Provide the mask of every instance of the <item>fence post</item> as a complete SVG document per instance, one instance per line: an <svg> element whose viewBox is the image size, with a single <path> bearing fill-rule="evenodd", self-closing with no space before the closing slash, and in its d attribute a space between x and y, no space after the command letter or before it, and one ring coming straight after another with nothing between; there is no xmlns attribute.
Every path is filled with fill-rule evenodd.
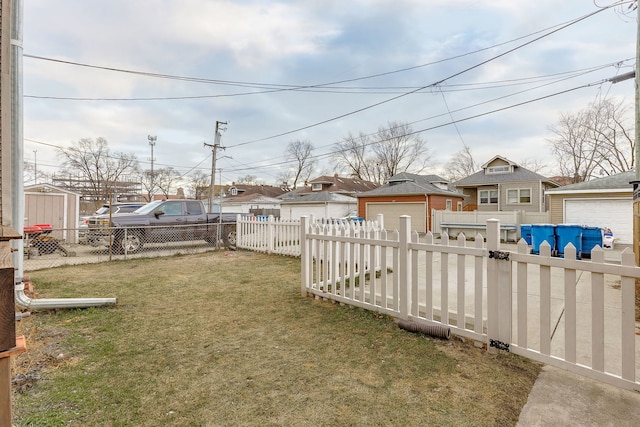
<svg viewBox="0 0 640 427"><path fill-rule="evenodd" d="M300 241L301 263L301 296L304 297L307 295L307 283L309 275L310 263L309 242L308 244L307 238L308 220L310 219L306 216L302 216L300 219Z"/></svg>
<svg viewBox="0 0 640 427"><path fill-rule="evenodd" d="M399 243L399 260L400 266L399 270L400 296L399 306L400 316L401 320L408 320L409 311L411 304L410 295L411 297L411 281L410 271L411 273L410 258L408 244L410 241L411 221L411 217L407 215L402 215L400 218Z"/></svg>
<svg viewBox="0 0 640 427"><path fill-rule="evenodd" d="M267 226L267 253L271 254L274 250L274 237L275 223L275 219L273 215L269 215L268 217Z"/></svg>
<svg viewBox="0 0 640 427"><path fill-rule="evenodd" d="M242 229L244 225L243 223L242 225L241 218L242 218L241 214L237 214L236 217L236 246L239 250L242 247L240 242L242 241L241 236L242 238Z"/></svg>
<svg viewBox="0 0 640 427"><path fill-rule="evenodd" d="M487 262L487 335L489 347L494 346L500 349L507 349L511 339L512 315L512 274L511 261L500 250L500 221L496 219L487 219L487 248L489 255Z"/></svg>
<svg viewBox="0 0 640 427"><path fill-rule="evenodd" d="M380 231L384 230L384 216L382 213L378 213L377 216L376 222L377 220L378 231Z"/></svg>
<svg viewBox="0 0 640 427"><path fill-rule="evenodd" d="M492 340L498 339L499 332L498 277L498 259L489 256L487 259L487 338L488 349ZM497 251L500 239L499 234L499 221L496 219L488 219L486 225L486 230L487 250L489 253Z"/></svg>

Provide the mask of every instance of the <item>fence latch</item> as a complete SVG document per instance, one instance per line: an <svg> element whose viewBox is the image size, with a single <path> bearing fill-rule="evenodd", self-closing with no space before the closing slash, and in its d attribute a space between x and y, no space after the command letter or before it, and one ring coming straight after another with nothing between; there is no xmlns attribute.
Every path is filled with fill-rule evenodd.
<svg viewBox="0 0 640 427"><path fill-rule="evenodd" d="M499 251L489 251L489 258L493 258L497 260L509 260L509 256L510 254L509 252Z"/></svg>
<svg viewBox="0 0 640 427"><path fill-rule="evenodd" d="M494 347L500 350L503 350L507 352L510 352L510 345L507 343L502 342L498 340L490 339L490 347Z"/></svg>

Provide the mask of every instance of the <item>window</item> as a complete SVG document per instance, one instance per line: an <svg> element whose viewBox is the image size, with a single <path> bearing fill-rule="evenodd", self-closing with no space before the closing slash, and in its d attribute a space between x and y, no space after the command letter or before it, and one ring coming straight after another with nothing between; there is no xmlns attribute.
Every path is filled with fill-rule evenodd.
<svg viewBox="0 0 640 427"><path fill-rule="evenodd" d="M457 203L457 211L463 211L463 202L459 201Z"/></svg>
<svg viewBox="0 0 640 427"><path fill-rule="evenodd" d="M188 214L195 215L199 215L203 214L202 209L202 204L199 202L194 202L186 202Z"/></svg>
<svg viewBox="0 0 640 427"><path fill-rule="evenodd" d="M531 204L531 189L508 189L507 192L507 204Z"/></svg>
<svg viewBox="0 0 640 427"><path fill-rule="evenodd" d="M497 204L498 202L498 191L496 190L482 190L479 192L479 196L480 204Z"/></svg>
<svg viewBox="0 0 640 427"><path fill-rule="evenodd" d="M230 195L232 196L236 196L238 195L238 191L237 187L232 187L228 190L230 191Z"/></svg>
<svg viewBox="0 0 640 427"><path fill-rule="evenodd" d="M448 199L446 201L446 210L451 211L452 209L452 200Z"/></svg>
<svg viewBox="0 0 640 427"><path fill-rule="evenodd" d="M490 174L494 174L509 173L511 169L510 166L506 165L508 166L498 166L488 167L487 169L487 173Z"/></svg>
<svg viewBox="0 0 640 427"><path fill-rule="evenodd" d="M182 215L182 203L180 202L168 202L162 206L161 209L165 214L165 215L169 216Z"/></svg>
<svg viewBox="0 0 640 427"><path fill-rule="evenodd" d="M322 189L322 183L313 183L312 186L312 191L321 191Z"/></svg>

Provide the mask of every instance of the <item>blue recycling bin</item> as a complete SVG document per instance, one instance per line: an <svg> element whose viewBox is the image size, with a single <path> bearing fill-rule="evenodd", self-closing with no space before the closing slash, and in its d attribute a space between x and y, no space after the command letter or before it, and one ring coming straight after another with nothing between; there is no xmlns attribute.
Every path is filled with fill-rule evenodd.
<svg viewBox="0 0 640 427"><path fill-rule="evenodd" d="M539 254L540 250L540 246L546 241L550 245L552 253L555 249L555 225L551 224L532 224L531 229L532 248L531 253L534 254Z"/></svg>
<svg viewBox="0 0 640 427"><path fill-rule="evenodd" d="M565 248L570 242L576 249L576 257L580 259L582 250L582 226L574 224L558 224L556 227L556 250L555 255L563 257Z"/></svg>
<svg viewBox="0 0 640 427"><path fill-rule="evenodd" d="M525 240L528 245L532 245L532 225L530 224L521 224L520 227L520 238Z"/></svg>
<svg viewBox="0 0 640 427"><path fill-rule="evenodd" d="M598 246L603 247L603 235L601 227L583 226L582 229L582 256L590 258L592 249L597 245Z"/></svg>

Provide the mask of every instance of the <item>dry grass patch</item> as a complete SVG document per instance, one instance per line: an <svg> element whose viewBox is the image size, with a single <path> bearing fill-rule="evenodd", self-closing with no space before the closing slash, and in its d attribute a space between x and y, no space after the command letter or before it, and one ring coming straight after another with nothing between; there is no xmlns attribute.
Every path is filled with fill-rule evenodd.
<svg viewBox="0 0 640 427"><path fill-rule="evenodd" d="M540 369L538 365L511 354L492 355L460 340L442 341L402 331L386 316L299 296L299 260L244 252L213 253L59 268L30 274L41 297L119 297L117 307L39 313L20 321L18 334L26 334L29 351L15 359L16 374L23 374L36 365L34 380L14 393L15 425L37 425L227 426L280 425L303 426L514 425Z"/></svg>

